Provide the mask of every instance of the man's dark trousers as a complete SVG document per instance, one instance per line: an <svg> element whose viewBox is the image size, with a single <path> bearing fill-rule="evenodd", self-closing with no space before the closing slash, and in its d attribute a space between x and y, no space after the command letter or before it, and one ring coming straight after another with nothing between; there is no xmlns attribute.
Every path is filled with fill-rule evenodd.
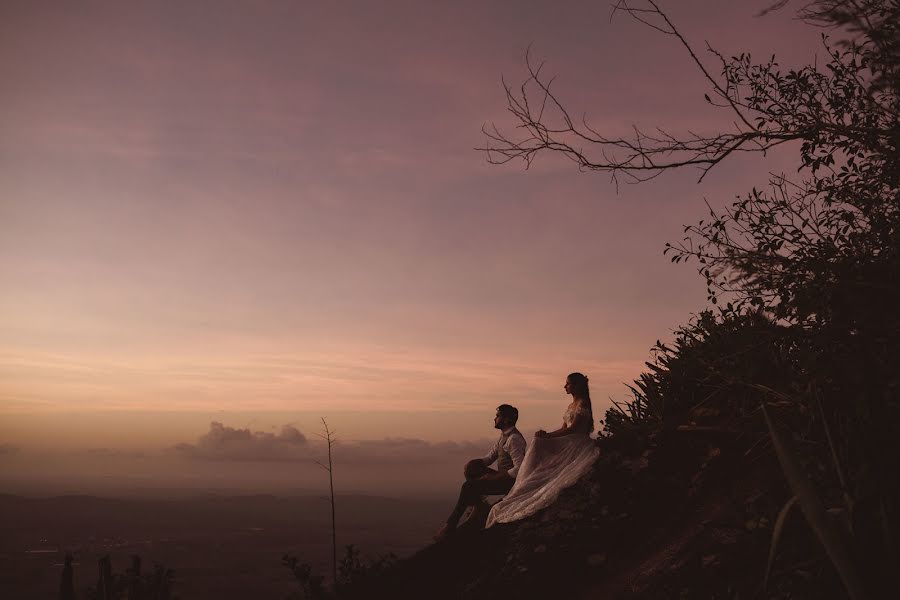
<svg viewBox="0 0 900 600"><path fill-rule="evenodd" d="M448 520L451 526L455 526L464 513L466 507L480 505L483 501L483 496L490 495L505 495L512 487L515 482L515 478L507 477L496 479L491 479L471 478L464 482L461 488L459 498L453 512ZM491 472L495 472L491 469L487 470Z"/></svg>

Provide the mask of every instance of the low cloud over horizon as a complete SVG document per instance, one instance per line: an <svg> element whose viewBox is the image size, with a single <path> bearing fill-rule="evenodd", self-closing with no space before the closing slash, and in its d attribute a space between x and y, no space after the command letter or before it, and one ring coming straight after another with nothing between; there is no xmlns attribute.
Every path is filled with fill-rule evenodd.
<svg viewBox="0 0 900 600"><path fill-rule="evenodd" d="M112 448L63 449L20 448L0 443L1 484L11 493L46 495L69 493L98 494L145 494L223 490L242 493L281 493L324 489L327 479L319 465L327 462L327 450L324 440L308 437L294 425L285 424L276 432L255 431L248 427L233 427L221 421L210 421L207 430L191 441L147 451ZM382 439L338 440L332 445L336 490L343 493L360 492L388 495L432 495L452 492L462 480L462 467L468 459L484 456L494 440L433 442L411 437L387 437Z"/></svg>
<svg viewBox="0 0 900 600"><path fill-rule="evenodd" d="M2 443L4 444L0 444L0 455L8 455L17 453L20 449L19 447L11 444Z"/></svg>
<svg viewBox="0 0 900 600"><path fill-rule="evenodd" d="M185 443L178 444L173 448L176 454L187 458L213 460L276 461L287 461L309 459L307 438L292 425L284 425L278 434L258 431L253 432L248 428L240 429L227 426L220 422L214 421L210 423L208 432L200 436L195 444Z"/></svg>
<svg viewBox="0 0 900 600"><path fill-rule="evenodd" d="M207 432L198 437L196 443L179 443L169 450L181 458L218 461L264 462L310 462L321 461L326 451L325 442L318 440L310 441L304 434L291 424L283 425L279 434L229 426L217 421L211 421ZM405 437L387 437L380 439L356 440L348 442L337 439L333 445L333 460L350 465L376 465L384 463L441 463L456 455L479 456L485 453L491 442L487 440L456 442L452 441L432 442L417 438Z"/></svg>

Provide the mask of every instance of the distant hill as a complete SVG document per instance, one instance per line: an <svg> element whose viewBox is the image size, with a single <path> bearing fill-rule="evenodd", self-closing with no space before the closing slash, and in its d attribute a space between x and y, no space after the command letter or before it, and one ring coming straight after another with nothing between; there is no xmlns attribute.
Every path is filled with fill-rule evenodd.
<svg viewBox="0 0 900 600"><path fill-rule="evenodd" d="M331 563L330 505L320 496L277 497L272 495L200 496L169 499L109 498L80 495L34 498L0 494L0 597L20 600L55 598L65 551L76 554L76 589L83 590L97 581L97 558L109 553L116 573L125 571L133 554L139 554L149 569L156 561L176 571L176 595L189 600L242 600L246 598L283 598L297 588L289 572L282 566L281 556L289 552L323 572ZM374 556L390 552L406 556L425 545L453 500L438 501L397 499L354 494L337 496L338 544L355 544L365 555Z"/></svg>

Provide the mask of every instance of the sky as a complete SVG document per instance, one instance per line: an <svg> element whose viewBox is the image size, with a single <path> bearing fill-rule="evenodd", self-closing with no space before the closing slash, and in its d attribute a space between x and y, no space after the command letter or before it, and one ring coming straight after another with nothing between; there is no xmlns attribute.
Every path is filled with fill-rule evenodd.
<svg viewBox="0 0 900 600"><path fill-rule="evenodd" d="M690 266L672 265L662 253L665 242L680 239L683 225L705 217L704 199L717 206L765 181L767 171L795 169L789 152L723 163L699 184L697 171L672 172L646 184L613 186L605 175L582 173L560 157L543 156L528 171L519 163L491 166L480 151L483 123L511 128L500 80L523 81L526 48L556 76L555 90L568 106L603 131L622 134L635 125L710 132L731 126L728 115L704 103L705 83L678 43L595 2L346 2L209 0L59 3L7 0L0 6L0 464L8 477L53 478L63 472L124 473L156 456L167 465L145 469L153 483L163 470L209 475L207 464L243 463L244 482L254 463L307 461L324 416L338 433L346 460L370 471L362 457L379 457L385 465L431 457L447 464L431 473L435 481L494 437L491 418L500 402L518 406L522 431L556 428L568 401L562 389L566 374L575 370L589 375L596 420L640 373L651 346L705 307L705 287ZM664 1L663 7L697 49L708 42L728 55L748 50L763 60L775 52L783 65L802 64L821 54L819 31L795 22L789 9L756 17L768 2Z"/></svg>

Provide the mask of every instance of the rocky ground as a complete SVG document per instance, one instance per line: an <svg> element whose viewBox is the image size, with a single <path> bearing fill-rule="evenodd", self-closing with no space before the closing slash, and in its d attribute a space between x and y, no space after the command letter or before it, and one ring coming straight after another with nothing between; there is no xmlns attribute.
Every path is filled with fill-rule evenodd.
<svg viewBox="0 0 900 600"><path fill-rule="evenodd" d="M386 572L343 590L343 598L528 598L564 596L568 598L730 599L769 598L844 598L844 592L826 557L811 535L799 511L792 512L786 520L767 584L765 577L775 519L789 496L781 473L764 436L750 436L719 426L705 426L694 423L632 432L597 441L603 452L591 474L564 493L555 504L527 520L486 529L461 527L453 538L430 546Z"/></svg>

